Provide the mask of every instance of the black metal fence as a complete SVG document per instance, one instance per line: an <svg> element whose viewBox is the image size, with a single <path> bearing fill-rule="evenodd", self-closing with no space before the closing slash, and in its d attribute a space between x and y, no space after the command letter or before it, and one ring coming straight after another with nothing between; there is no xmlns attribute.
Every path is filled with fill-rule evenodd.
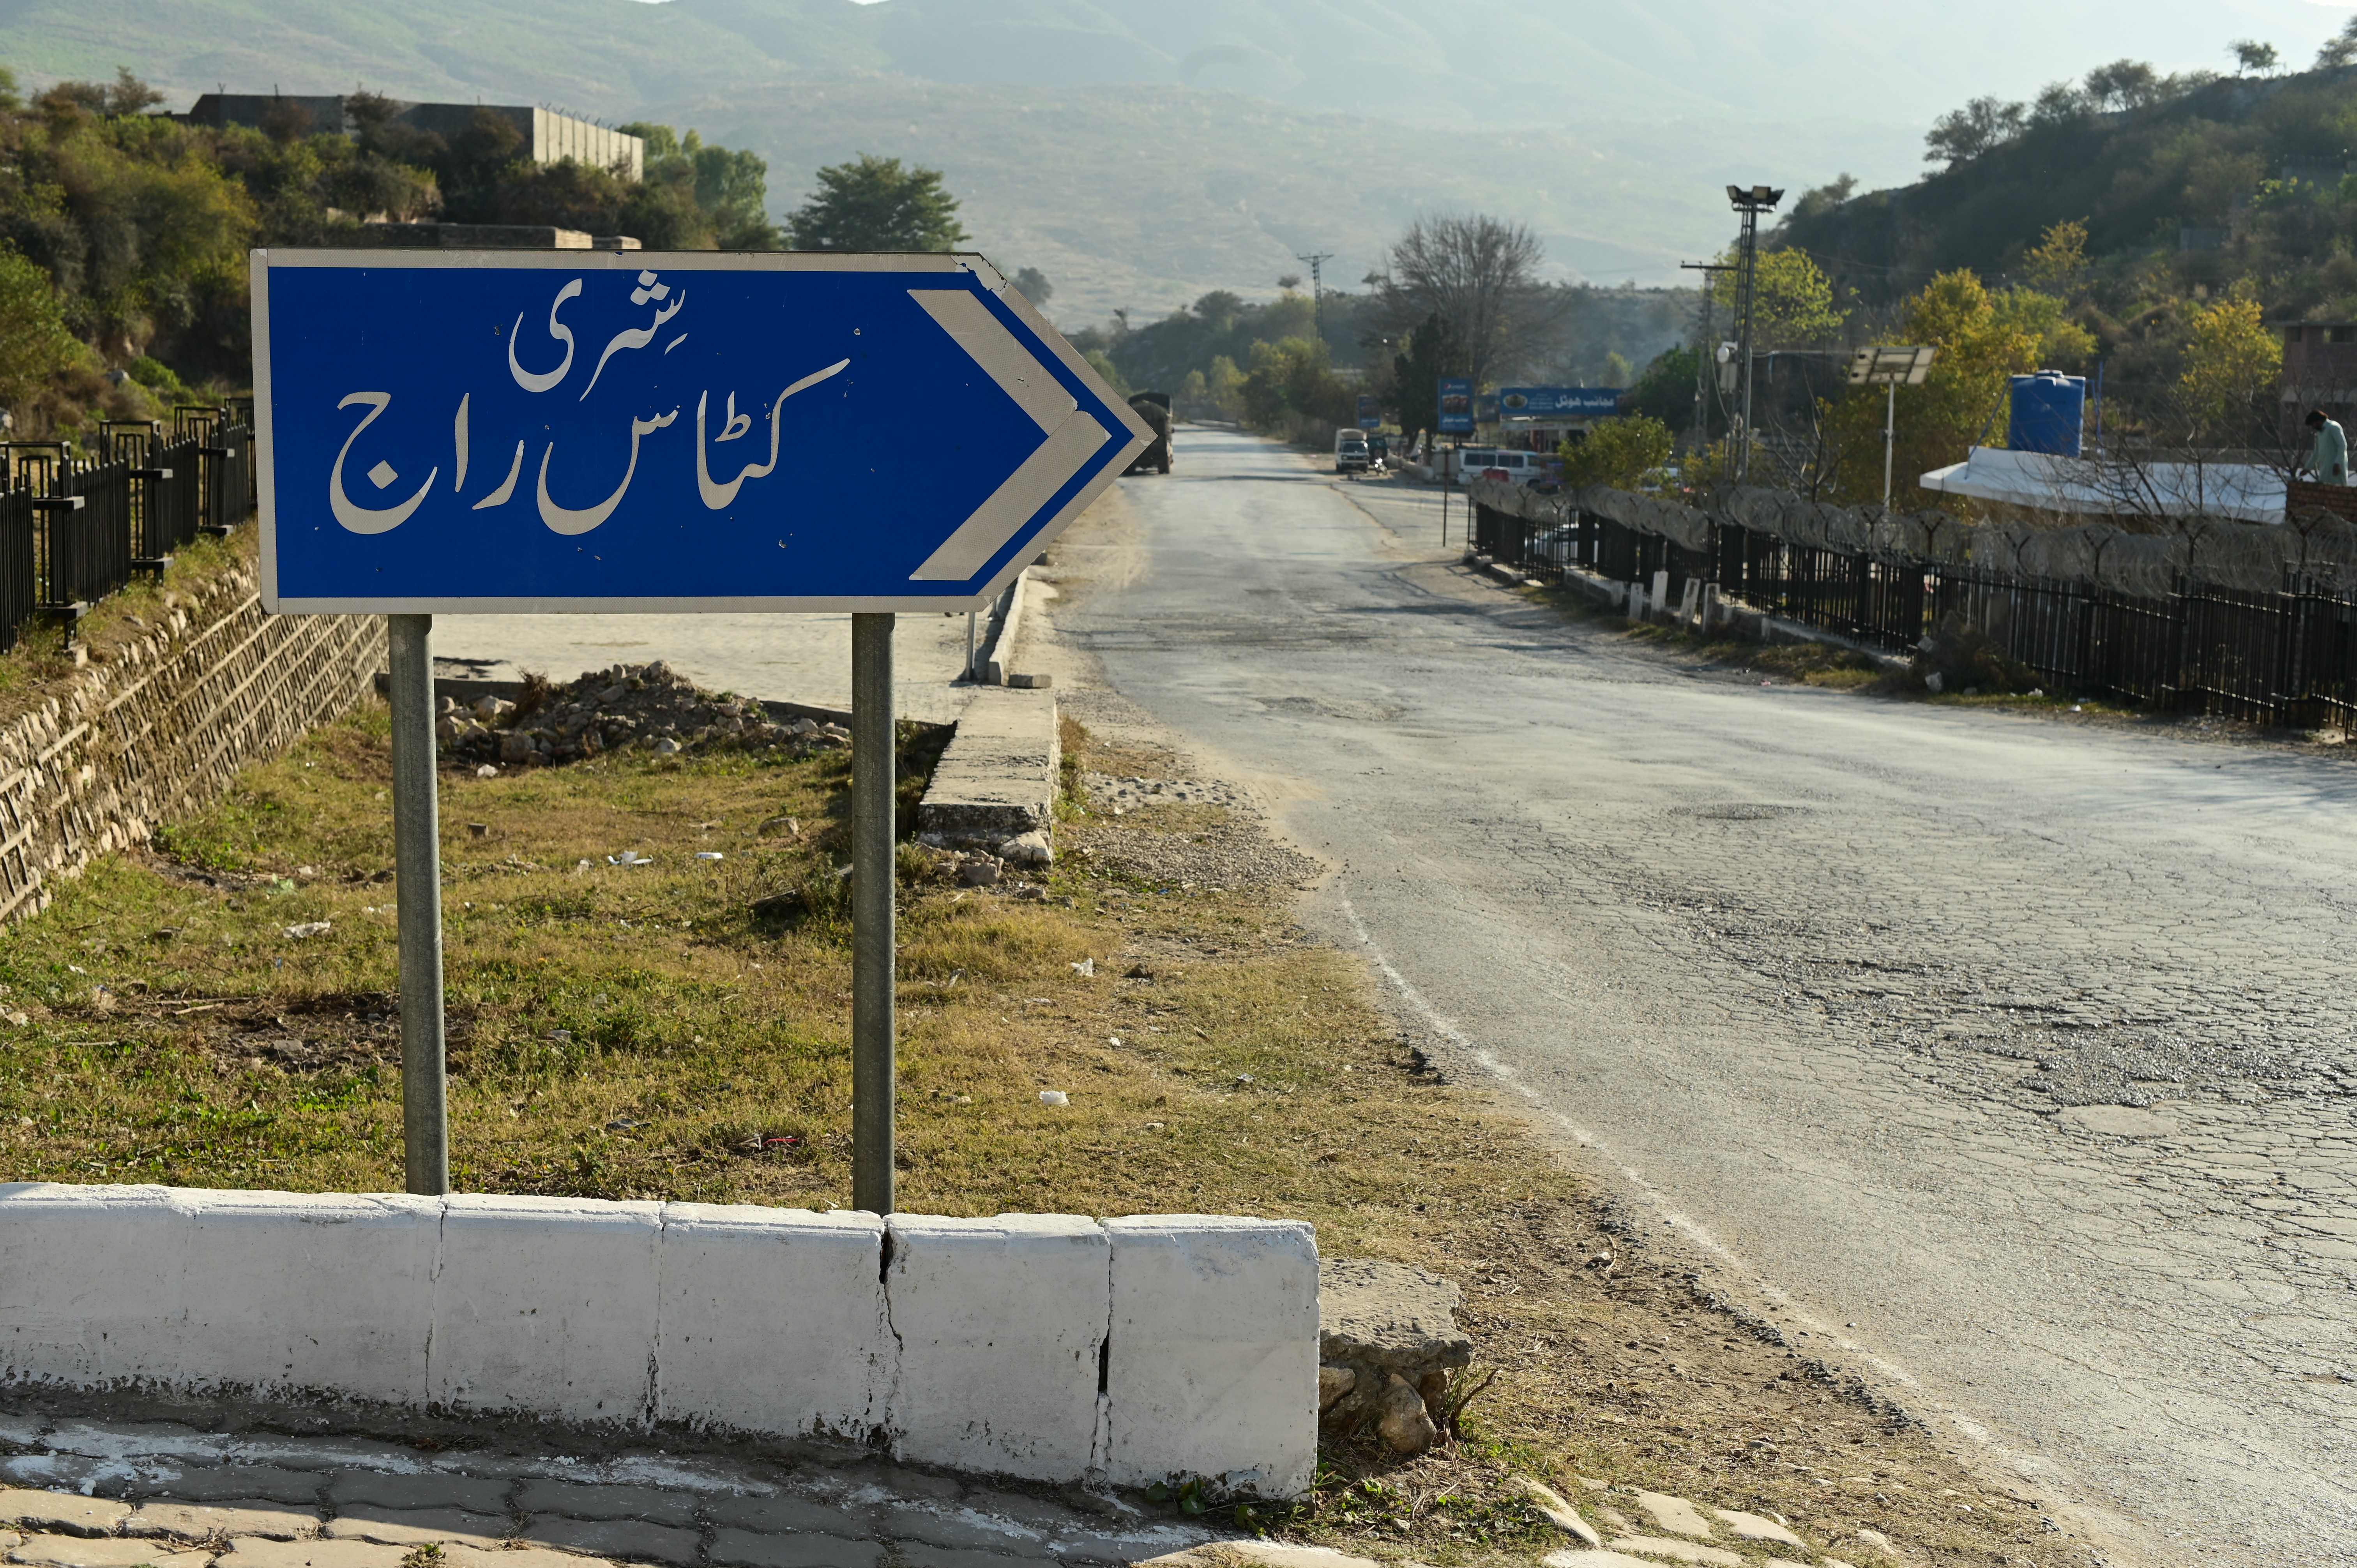
<svg viewBox="0 0 2357 1568"><path fill-rule="evenodd" d="M2357 586L2302 579L2271 594L2183 583L2168 598L2143 598L2081 584L2007 578L1949 564L1892 562L1788 542L1772 535L1728 524L1711 524L1708 548L1697 551L1584 511L1559 522L1537 522L1477 505L1474 548L1541 581L1560 582L1567 571L1583 570L1611 581L1652 583L1656 573L1669 573L1667 604L1681 603L1689 578L1717 585L1722 597L1894 654L1912 652L1952 618L1984 633L2007 657L2031 671L2050 691L2169 710L2198 711L2263 725L2357 729Z"/></svg>
<svg viewBox="0 0 2357 1568"><path fill-rule="evenodd" d="M140 571L160 572L173 554L202 533L222 535L254 513L255 468L250 415L246 411L191 407L176 410L168 433L161 423L108 421L91 456L57 443L0 442L0 651L15 646L27 623L39 615L57 618L68 627L88 605L125 585Z"/></svg>

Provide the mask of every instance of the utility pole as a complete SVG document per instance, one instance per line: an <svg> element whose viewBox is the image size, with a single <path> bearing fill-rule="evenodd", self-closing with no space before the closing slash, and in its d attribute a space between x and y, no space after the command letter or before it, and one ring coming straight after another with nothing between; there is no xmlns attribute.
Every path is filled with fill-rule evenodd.
<svg viewBox="0 0 2357 1568"><path fill-rule="evenodd" d="M1738 254L1738 352L1741 358L1740 405L1741 433L1737 453L1736 479L1738 484L1746 481L1753 441L1753 393L1754 320L1759 216L1764 211L1773 210L1784 192L1760 184L1748 188L1729 185L1726 188L1731 206L1742 218Z"/></svg>
<svg viewBox="0 0 2357 1568"><path fill-rule="evenodd" d="M1313 314L1314 330L1319 341L1323 343L1322 304L1322 264L1325 261L1334 259L1335 252L1317 252L1305 254L1297 253L1296 259L1308 265L1310 271L1313 291Z"/></svg>
<svg viewBox="0 0 2357 1568"><path fill-rule="evenodd" d="M1681 270L1693 270L1706 274L1701 290L1701 308L1693 428L1697 450L1707 445L1708 424L1708 392L1714 358L1713 291L1716 274L1738 269L1725 263L1680 263Z"/></svg>

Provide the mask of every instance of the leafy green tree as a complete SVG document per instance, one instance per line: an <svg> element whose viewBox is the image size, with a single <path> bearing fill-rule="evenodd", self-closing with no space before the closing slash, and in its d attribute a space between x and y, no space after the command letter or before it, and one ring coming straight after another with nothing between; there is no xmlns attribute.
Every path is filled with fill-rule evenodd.
<svg viewBox="0 0 2357 1568"><path fill-rule="evenodd" d="M1755 347L1761 351L1813 346L1838 333L1847 313L1836 301L1832 283L1807 252L1788 249L1760 251L1755 274L1753 313ZM1740 288L1737 274L1732 270L1707 274L1718 318L1732 324L1739 319ZM1723 266L1733 267L1737 254L1731 248L1719 258Z"/></svg>
<svg viewBox="0 0 2357 1568"><path fill-rule="evenodd" d="M2336 70L2357 62L2357 15L2344 22L2341 31L2324 44L2319 49L2316 62L2318 69Z"/></svg>
<svg viewBox="0 0 2357 1568"><path fill-rule="evenodd" d="M2007 102L1983 95L1940 117L1926 134L1925 162L1938 162L1950 168L1980 157L1992 149L2019 136L2027 119L2027 107L2019 102Z"/></svg>
<svg viewBox="0 0 2357 1568"><path fill-rule="evenodd" d="M1699 354L1694 347L1681 345L1664 351L1650 363L1622 401L1623 409L1632 414L1642 414L1677 428L1693 423Z"/></svg>
<svg viewBox="0 0 2357 1568"><path fill-rule="evenodd" d="M2275 70L2279 62L2278 51L2270 44L2246 39L2234 41L2226 48L2236 59L2239 73L2255 72L2266 75Z"/></svg>
<svg viewBox="0 0 2357 1568"><path fill-rule="evenodd" d="M2042 234L2040 243L2024 253L2024 268L2029 285L2050 294L2067 295L2075 292L2085 272L2088 230L2084 220L2068 220L2048 226Z"/></svg>
<svg viewBox="0 0 2357 1568"><path fill-rule="evenodd" d="M67 328L63 306L47 272L14 250L0 251L0 403L12 408L27 399L76 360L80 347Z"/></svg>
<svg viewBox="0 0 2357 1568"><path fill-rule="evenodd" d="M640 136L646 143L644 177L647 184L684 187L693 195L693 205L705 215L715 244L727 250L772 250L780 248L783 234L767 215L767 162L750 151L705 143L694 127L681 136L672 126L635 122L620 128L626 133Z"/></svg>
<svg viewBox="0 0 2357 1568"><path fill-rule="evenodd" d="M1412 437L1415 432L1439 430L1438 383L1442 379L1461 379L1469 375L1469 356L1454 332L1448 317L1437 311L1428 315L1405 336L1403 349L1393 360L1393 395L1401 429Z"/></svg>
<svg viewBox="0 0 2357 1568"><path fill-rule="evenodd" d="M2194 313L2178 389L2194 435L2243 442L2259 438L2272 428L2282 367L2282 345L2278 335L2266 326L2256 295L2246 288Z"/></svg>
<svg viewBox="0 0 2357 1568"><path fill-rule="evenodd" d="M958 220L958 203L946 188L940 170L903 166L900 160L861 153L853 162L822 168L815 174L818 188L810 200L788 217L784 232L791 249L805 251L949 252L970 238Z"/></svg>
<svg viewBox="0 0 2357 1568"><path fill-rule="evenodd" d="M1125 398L1135 390L1128 384L1113 360L1103 349L1090 349L1082 356L1103 378L1116 395Z"/></svg>
<svg viewBox="0 0 2357 1568"><path fill-rule="evenodd" d="M1635 489L1657 480L1674 451L1674 439L1668 424L1645 413L1598 420L1581 441L1566 441L1557 451L1563 460L1565 484L1577 489L1598 484L1622 489Z"/></svg>
<svg viewBox="0 0 2357 1568"><path fill-rule="evenodd" d="M1243 421L1258 429L1300 440L1315 435L1319 426L1331 427L1354 422L1356 391L1333 374L1327 345L1319 339L1296 337L1273 344L1263 342L1253 346L1251 366L1239 389Z"/></svg>

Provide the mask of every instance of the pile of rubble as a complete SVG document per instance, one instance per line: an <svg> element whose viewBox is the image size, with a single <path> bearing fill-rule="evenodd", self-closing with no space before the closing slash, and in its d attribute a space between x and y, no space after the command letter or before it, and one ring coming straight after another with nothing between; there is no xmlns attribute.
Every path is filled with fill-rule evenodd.
<svg viewBox="0 0 2357 1568"><path fill-rule="evenodd" d="M437 713L436 738L453 759L477 763L533 766L569 762L635 746L663 756L691 750L731 749L800 757L818 750L848 748L851 735L841 726L803 718L790 725L774 722L759 701L707 693L660 660L642 666L619 665L558 686L530 679L515 702L488 695L467 706L445 697Z"/></svg>
<svg viewBox="0 0 2357 1568"><path fill-rule="evenodd" d="M1045 897L1045 891L1018 875L1018 869L1044 868L1054 861L1055 852L1046 831L1035 830L1006 838L970 834L918 833L914 843L927 854L936 871L947 875L960 886L973 887L997 886L1011 880L1016 897Z"/></svg>

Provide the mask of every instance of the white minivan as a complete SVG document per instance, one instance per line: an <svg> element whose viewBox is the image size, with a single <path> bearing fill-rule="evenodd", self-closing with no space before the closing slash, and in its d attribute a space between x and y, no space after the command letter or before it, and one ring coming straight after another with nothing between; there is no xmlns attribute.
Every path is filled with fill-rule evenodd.
<svg viewBox="0 0 2357 1568"><path fill-rule="evenodd" d="M1371 450L1365 433L1354 427L1338 429L1336 439L1334 471L1338 473L1364 472L1371 467Z"/></svg>
<svg viewBox="0 0 2357 1568"><path fill-rule="evenodd" d="M1545 472L1546 455L1523 451L1468 447L1451 455L1455 467L1454 481L1460 484L1469 484L1491 470L1500 470L1512 483L1529 484Z"/></svg>

